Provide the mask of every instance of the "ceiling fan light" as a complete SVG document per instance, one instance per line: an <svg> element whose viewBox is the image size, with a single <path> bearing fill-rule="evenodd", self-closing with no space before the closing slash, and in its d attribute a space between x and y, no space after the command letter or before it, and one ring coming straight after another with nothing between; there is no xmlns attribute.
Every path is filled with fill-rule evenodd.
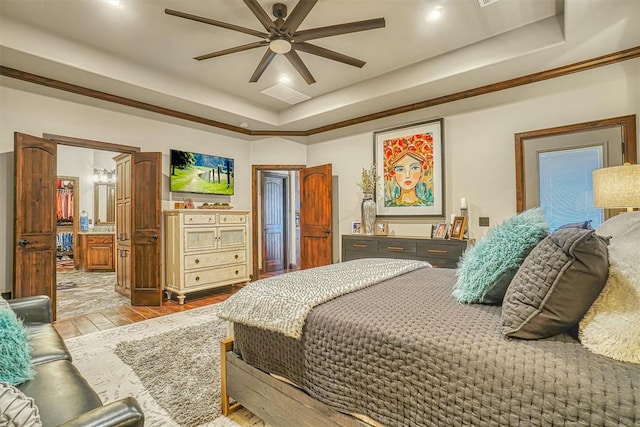
<svg viewBox="0 0 640 427"><path fill-rule="evenodd" d="M277 40L272 40L269 45L270 50L276 53L283 54L289 52L291 49L291 43L286 40L282 39L275 39Z"/></svg>

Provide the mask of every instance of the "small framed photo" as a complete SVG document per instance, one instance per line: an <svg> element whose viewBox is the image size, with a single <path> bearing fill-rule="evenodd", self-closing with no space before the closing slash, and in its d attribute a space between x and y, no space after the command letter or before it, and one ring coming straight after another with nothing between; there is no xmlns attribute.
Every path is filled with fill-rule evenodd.
<svg viewBox="0 0 640 427"><path fill-rule="evenodd" d="M194 204L192 199L188 197L185 197L184 200L184 208L187 209L194 209Z"/></svg>
<svg viewBox="0 0 640 427"><path fill-rule="evenodd" d="M357 221L353 221L355 222L352 222L352 234L362 234L362 229L361 222Z"/></svg>
<svg viewBox="0 0 640 427"><path fill-rule="evenodd" d="M436 239L445 239L447 235L448 223L439 223L435 229L434 235L433 238Z"/></svg>
<svg viewBox="0 0 640 427"><path fill-rule="evenodd" d="M467 218L463 216L456 216L452 224L451 228L450 239L463 239Z"/></svg>
<svg viewBox="0 0 640 427"><path fill-rule="evenodd" d="M387 222L381 221L377 221L375 224L374 230L374 234L376 235L385 236L388 234L388 226Z"/></svg>

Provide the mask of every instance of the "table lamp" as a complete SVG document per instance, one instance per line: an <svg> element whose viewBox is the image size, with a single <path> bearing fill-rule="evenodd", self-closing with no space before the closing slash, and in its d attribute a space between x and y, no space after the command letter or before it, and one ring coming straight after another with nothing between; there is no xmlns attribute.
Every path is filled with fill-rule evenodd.
<svg viewBox="0 0 640 427"><path fill-rule="evenodd" d="M629 212L636 208L640 207L640 164L632 164L626 163L622 166L617 166L598 169L593 171L593 180L594 206L604 208L626 208Z"/></svg>

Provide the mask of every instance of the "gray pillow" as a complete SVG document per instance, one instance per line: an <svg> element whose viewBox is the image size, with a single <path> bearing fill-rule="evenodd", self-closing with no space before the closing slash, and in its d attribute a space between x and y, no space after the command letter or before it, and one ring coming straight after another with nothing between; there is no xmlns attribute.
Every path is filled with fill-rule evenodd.
<svg viewBox="0 0 640 427"><path fill-rule="evenodd" d="M566 331L578 323L599 295L606 282L608 271L608 256L607 243L592 230L569 228L553 233L540 242L527 257L509 285L502 305L503 334L507 337L530 339L545 338Z"/></svg>

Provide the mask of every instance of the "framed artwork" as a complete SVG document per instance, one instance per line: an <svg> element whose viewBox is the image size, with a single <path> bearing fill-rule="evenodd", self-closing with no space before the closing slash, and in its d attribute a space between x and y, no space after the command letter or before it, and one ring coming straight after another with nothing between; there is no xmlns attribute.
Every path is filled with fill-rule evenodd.
<svg viewBox="0 0 640 427"><path fill-rule="evenodd" d="M375 224L374 229L374 234L377 235L386 236L388 233L388 226L387 222L379 221L378 220Z"/></svg>
<svg viewBox="0 0 640 427"><path fill-rule="evenodd" d="M435 229L435 230L433 238L436 239L445 239L447 235L448 224L446 223L439 223Z"/></svg>
<svg viewBox="0 0 640 427"><path fill-rule="evenodd" d="M467 218L463 216L456 216L451 226L450 239L463 239Z"/></svg>
<svg viewBox="0 0 640 427"><path fill-rule="evenodd" d="M357 221L353 221L355 222L352 222L352 234L362 234L362 229L361 222Z"/></svg>
<svg viewBox="0 0 640 427"><path fill-rule="evenodd" d="M382 181L376 194L377 216L444 216L443 132L443 118L435 120L374 132L374 157L378 175Z"/></svg>

